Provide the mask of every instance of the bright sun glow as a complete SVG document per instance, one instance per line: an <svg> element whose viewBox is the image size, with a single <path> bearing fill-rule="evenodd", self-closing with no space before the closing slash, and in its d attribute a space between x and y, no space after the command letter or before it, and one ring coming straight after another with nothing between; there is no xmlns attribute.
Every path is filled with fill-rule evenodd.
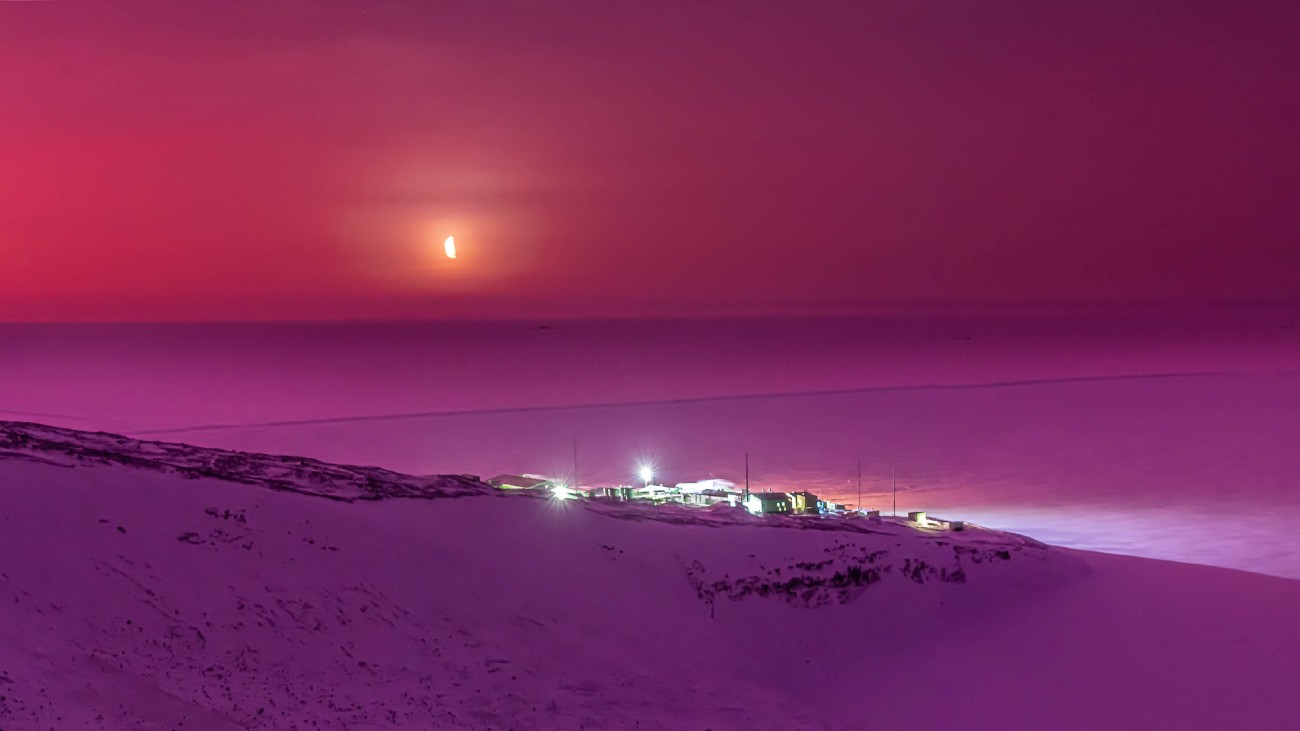
<svg viewBox="0 0 1300 731"><path fill-rule="evenodd" d="M454 236L448 236L444 242L444 250L447 257L451 259L457 259L456 246Z"/></svg>
<svg viewBox="0 0 1300 731"><path fill-rule="evenodd" d="M642 481L647 484L653 478L653 469L648 465L642 465L639 470L639 475Z"/></svg>

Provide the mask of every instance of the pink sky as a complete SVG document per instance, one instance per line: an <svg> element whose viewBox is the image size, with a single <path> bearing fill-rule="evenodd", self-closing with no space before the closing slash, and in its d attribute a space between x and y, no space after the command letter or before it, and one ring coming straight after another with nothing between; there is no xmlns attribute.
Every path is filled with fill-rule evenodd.
<svg viewBox="0 0 1300 731"><path fill-rule="evenodd" d="M0 2L0 320L423 317L850 311L880 300L1289 300L1300 288L1296 196L1300 158L1295 5L1279 2L1040 3L790 2L334 2L86 2ZM456 234L462 258L441 259L441 240Z"/></svg>

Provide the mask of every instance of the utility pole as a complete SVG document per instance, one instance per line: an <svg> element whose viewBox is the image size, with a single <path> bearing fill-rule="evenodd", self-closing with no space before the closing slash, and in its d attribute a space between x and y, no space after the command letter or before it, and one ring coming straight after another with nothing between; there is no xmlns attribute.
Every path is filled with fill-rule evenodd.
<svg viewBox="0 0 1300 731"><path fill-rule="evenodd" d="M572 487L575 491L579 487L578 464L578 444L576 434L573 440L573 483Z"/></svg>
<svg viewBox="0 0 1300 731"><path fill-rule="evenodd" d="M895 465L891 462L891 477L893 497L893 506L890 514L897 516L896 485L896 474Z"/></svg>
<svg viewBox="0 0 1300 731"><path fill-rule="evenodd" d="M750 495L749 474L749 456L747 450L745 453L745 501L747 502Z"/></svg>
<svg viewBox="0 0 1300 731"><path fill-rule="evenodd" d="M862 508L861 502L862 484L862 462L860 456L857 461L857 485L858 491L856 507L860 512Z"/></svg>

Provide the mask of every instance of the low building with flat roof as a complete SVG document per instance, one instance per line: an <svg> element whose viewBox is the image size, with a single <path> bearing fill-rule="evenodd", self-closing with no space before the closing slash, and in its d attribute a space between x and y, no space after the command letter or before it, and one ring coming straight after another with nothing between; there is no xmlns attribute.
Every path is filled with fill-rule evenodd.
<svg viewBox="0 0 1300 731"><path fill-rule="evenodd" d="M818 512L818 505L819 499L817 495L806 491L795 492L787 493L791 506L791 512L799 513Z"/></svg>
<svg viewBox="0 0 1300 731"><path fill-rule="evenodd" d="M735 491L727 490L706 489L696 492L683 492L681 495L683 503L693 505L709 506L721 503L727 503L735 505L741 494Z"/></svg>
<svg viewBox="0 0 1300 731"><path fill-rule="evenodd" d="M749 494L744 506L752 513L760 515L765 514L790 514L793 510L790 494L782 492L760 492Z"/></svg>
<svg viewBox="0 0 1300 731"><path fill-rule="evenodd" d="M681 502L681 493L677 488L659 484L649 484L632 488L632 497L636 500L646 501L658 504L669 502Z"/></svg>

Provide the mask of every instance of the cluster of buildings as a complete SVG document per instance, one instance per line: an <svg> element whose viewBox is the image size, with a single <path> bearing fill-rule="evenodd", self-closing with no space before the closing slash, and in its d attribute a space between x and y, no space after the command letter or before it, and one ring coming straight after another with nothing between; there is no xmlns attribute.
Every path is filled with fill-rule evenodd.
<svg viewBox="0 0 1300 731"><path fill-rule="evenodd" d="M857 508L849 510L847 505L823 500L808 491L786 492L739 490L732 481L716 479L672 485L652 484L649 471L642 471L642 486L625 485L594 487L572 487L561 481L537 475L500 475L489 480L489 484L499 489L537 491L561 499L581 498L620 501L639 501L654 504L671 503L704 507L725 506L744 509L756 515L788 514L842 515L850 513L872 518L880 518L880 511ZM906 514L908 522L924 528L961 531L966 529L964 521L931 518L923 511L911 511Z"/></svg>
<svg viewBox="0 0 1300 731"><path fill-rule="evenodd" d="M627 485L583 488L573 487L552 479L533 475L501 475L488 480L489 484L501 489L534 490L548 492L558 498L586 498L612 500L642 501L654 504L674 503L705 507L725 505L735 508L743 508L756 515L773 514L838 514L847 511L844 504L822 500L815 494L806 491L792 492L754 492L737 489L734 482L717 479L671 485L654 484L647 478L640 487Z"/></svg>

